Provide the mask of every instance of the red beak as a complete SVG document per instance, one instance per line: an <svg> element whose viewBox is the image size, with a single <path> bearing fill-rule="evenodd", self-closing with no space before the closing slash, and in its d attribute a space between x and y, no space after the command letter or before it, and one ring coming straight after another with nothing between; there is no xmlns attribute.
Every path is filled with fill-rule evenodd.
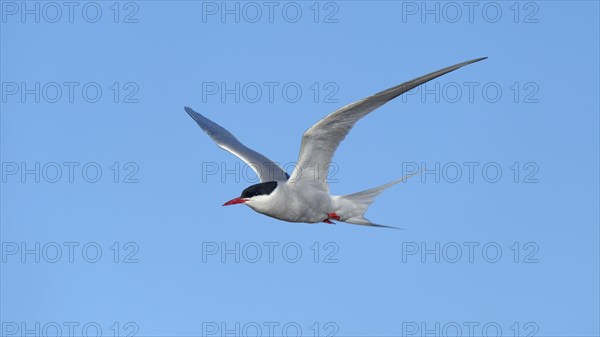
<svg viewBox="0 0 600 337"><path fill-rule="evenodd" d="M227 206L231 205L244 203L247 202L247 199L243 199L238 197L239 198L235 198L223 204L222 206Z"/></svg>

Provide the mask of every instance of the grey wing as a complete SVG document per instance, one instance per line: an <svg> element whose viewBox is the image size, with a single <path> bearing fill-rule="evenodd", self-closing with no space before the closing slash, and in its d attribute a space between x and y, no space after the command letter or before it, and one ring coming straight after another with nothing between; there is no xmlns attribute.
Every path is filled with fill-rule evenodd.
<svg viewBox="0 0 600 337"><path fill-rule="evenodd" d="M245 146L240 142L228 131L216 123L212 121L188 107L184 109L208 135L215 141L218 146L240 158L256 172L261 182L272 181L285 181L289 177L285 171L277 164L261 154Z"/></svg>
<svg viewBox="0 0 600 337"><path fill-rule="evenodd" d="M466 65L486 59L485 57L457 64L431 73L401 84L345 106L323 118L304 133L302 140L300 153L296 167L288 182L301 183L312 183L323 189L328 190L326 179L329 165L334 153L341 142L346 136L357 121L394 98L422 84Z"/></svg>

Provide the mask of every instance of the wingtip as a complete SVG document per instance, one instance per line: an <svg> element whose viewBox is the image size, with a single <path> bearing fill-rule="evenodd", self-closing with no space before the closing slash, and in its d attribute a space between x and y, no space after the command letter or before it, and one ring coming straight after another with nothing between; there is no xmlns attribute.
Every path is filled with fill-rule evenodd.
<svg viewBox="0 0 600 337"><path fill-rule="evenodd" d="M449 72L460 68L486 59L489 57L479 57L481 58L477 58L462 62L453 66L448 67L437 72L436 73L442 72L442 74L437 76L436 77L440 76Z"/></svg>
<svg viewBox="0 0 600 337"><path fill-rule="evenodd" d="M484 60L488 58L487 56L483 57L482 57L474 59L468 62L472 63L477 62Z"/></svg>
<svg viewBox="0 0 600 337"><path fill-rule="evenodd" d="M395 230L399 230L403 231L407 229L406 228L390 226L377 224L372 224L369 226L375 227L391 229Z"/></svg>
<svg viewBox="0 0 600 337"><path fill-rule="evenodd" d="M185 106L184 109L191 118L196 121L196 122L200 127L204 129L207 122L207 119L203 116L191 108L187 106Z"/></svg>
<svg viewBox="0 0 600 337"><path fill-rule="evenodd" d="M203 116L199 114L199 113L195 111L191 108L187 106L185 106L184 109L189 116L196 120L199 118L203 118Z"/></svg>

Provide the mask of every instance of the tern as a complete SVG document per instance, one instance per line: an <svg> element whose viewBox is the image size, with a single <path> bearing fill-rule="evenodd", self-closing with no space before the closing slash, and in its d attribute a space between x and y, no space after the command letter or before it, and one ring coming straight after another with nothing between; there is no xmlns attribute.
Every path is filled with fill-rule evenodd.
<svg viewBox="0 0 600 337"><path fill-rule="evenodd" d="M327 179L328 167L337 148L358 120L400 95L422 84L467 65L486 59L483 57L453 65L406 82L345 106L326 116L307 130L302 137L301 148L296 165L291 175L287 174L279 165L265 156L243 145L240 141L224 128L188 107L184 109L216 143L220 147L238 157L255 171L261 182L244 189L239 197L234 198L223 205L245 204L257 212L280 220L291 222L318 223L322 222L333 224L333 220L364 226L390 227L373 223L363 216L375 198L386 189L406 179L405 177L375 188L347 195L330 195Z"/></svg>

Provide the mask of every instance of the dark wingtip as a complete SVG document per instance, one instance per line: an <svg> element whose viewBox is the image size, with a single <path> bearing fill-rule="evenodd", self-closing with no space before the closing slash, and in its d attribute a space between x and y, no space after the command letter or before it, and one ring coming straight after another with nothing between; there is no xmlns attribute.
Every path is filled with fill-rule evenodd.
<svg viewBox="0 0 600 337"><path fill-rule="evenodd" d="M485 56L487 57L482 57L471 60L469 63L474 63L485 60L489 57Z"/></svg>
<svg viewBox="0 0 600 337"><path fill-rule="evenodd" d="M187 113L203 130L207 131L207 124L211 124L212 122L191 108L185 105L184 109Z"/></svg>
<svg viewBox="0 0 600 337"><path fill-rule="evenodd" d="M199 123L204 119L205 119L204 117L195 111L191 108L187 106L185 106L184 109L190 117L192 117L195 121Z"/></svg>
<svg viewBox="0 0 600 337"><path fill-rule="evenodd" d="M399 227L389 226L376 224L372 224L369 226L375 227L391 229L398 230L406 230L405 228Z"/></svg>
<svg viewBox="0 0 600 337"><path fill-rule="evenodd" d="M463 65L465 65L475 63L486 59L489 57L485 56L487 57L482 57L470 60L463 63Z"/></svg>

